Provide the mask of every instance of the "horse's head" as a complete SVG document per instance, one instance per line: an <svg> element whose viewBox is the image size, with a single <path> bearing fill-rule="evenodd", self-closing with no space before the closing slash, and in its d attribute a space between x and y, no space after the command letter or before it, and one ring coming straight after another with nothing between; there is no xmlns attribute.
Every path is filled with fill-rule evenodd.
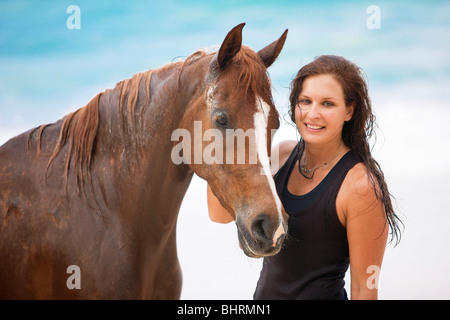
<svg viewBox="0 0 450 320"><path fill-rule="evenodd" d="M188 129L193 137L189 151L184 150L184 157L188 159L191 168L197 175L205 179L218 199L236 221L241 248L248 256L258 257L276 254L279 250L287 230L286 215L277 194L271 173L269 160L272 134L279 126L278 114L272 100L271 86L266 69L275 61L285 42L287 31L277 40L257 53L250 49L241 45L243 23L230 31L223 42L218 52L211 56L202 92L186 113L183 127Z"/></svg>

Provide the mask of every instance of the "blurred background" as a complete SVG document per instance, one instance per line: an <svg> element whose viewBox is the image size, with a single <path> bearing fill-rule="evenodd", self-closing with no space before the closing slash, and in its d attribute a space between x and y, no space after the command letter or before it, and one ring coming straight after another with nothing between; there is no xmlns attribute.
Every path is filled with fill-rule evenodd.
<svg viewBox="0 0 450 320"><path fill-rule="evenodd" d="M242 22L247 23L243 31L243 43L257 51L278 38L287 27L290 31L283 51L269 71L272 81L274 99L283 121L274 142L298 138L296 130L288 120L288 100L290 83L300 67L322 54L342 55L360 66L365 72L379 128L373 142L373 154L383 168L391 193L395 196L397 212L405 224L402 240L398 246L388 245L384 259L379 286L379 299L450 299L450 210L447 199L450 188L450 1L263 1L174 1L43 1L17 0L0 2L0 145L16 135L41 124L54 122L70 112L84 106L95 95L138 72L160 67L172 61L182 60L198 49L217 50L229 29ZM178 222L178 251L184 279L181 299L251 299L263 261L247 258L239 248L235 224L221 225L210 222L207 212L205 182L195 175L182 205ZM73 20L75 11L67 10L72 4L78 6L80 20Z"/></svg>

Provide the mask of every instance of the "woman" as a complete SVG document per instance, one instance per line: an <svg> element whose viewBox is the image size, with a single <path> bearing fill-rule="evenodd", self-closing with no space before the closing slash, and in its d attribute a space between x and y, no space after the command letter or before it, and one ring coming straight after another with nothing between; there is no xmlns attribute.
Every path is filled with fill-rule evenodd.
<svg viewBox="0 0 450 320"><path fill-rule="evenodd" d="M399 234L398 219L393 210L390 195L381 168L371 155L368 140L372 134L375 122L366 84L358 67L342 57L327 55L318 58L301 68L292 83L290 99L290 114L301 135L300 142L289 141L279 144L280 168L274 177L278 194L289 217L288 236L279 254L265 259L254 297L256 299L348 299L344 287L344 277L349 265L351 266L351 299L377 299L377 284L390 226L393 236L398 240ZM230 216L208 188L208 205L212 221L225 223L231 221Z"/></svg>

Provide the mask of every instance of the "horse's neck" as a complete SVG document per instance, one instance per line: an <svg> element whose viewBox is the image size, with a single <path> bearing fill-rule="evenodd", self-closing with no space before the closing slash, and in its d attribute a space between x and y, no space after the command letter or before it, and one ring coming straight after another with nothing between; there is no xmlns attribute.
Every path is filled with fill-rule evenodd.
<svg viewBox="0 0 450 320"><path fill-rule="evenodd" d="M113 160L116 172L116 179L130 198L135 197L134 201L127 201L137 205L136 210L158 210L165 211L165 215L176 215L184 195L188 187L193 174L189 167L185 164L175 165L171 158L171 153L174 142L170 140L172 133L179 127L185 111L190 102L190 98L196 95L196 89L192 87L192 82L188 85L180 85L179 70L172 71L167 69L153 71L150 83L150 97L148 105L141 103L146 100L144 94L139 96L139 101L134 111L136 116L134 125L129 121L124 120L128 115L127 107L121 109L117 103L119 96L117 88L107 93L112 96L101 97L105 104L100 105L100 119L109 119L100 124L98 146L104 143L103 154L105 159ZM120 117L111 117L113 112L122 113ZM145 92L143 85L146 81L141 81L140 90ZM116 106L106 105L112 101L116 101Z"/></svg>

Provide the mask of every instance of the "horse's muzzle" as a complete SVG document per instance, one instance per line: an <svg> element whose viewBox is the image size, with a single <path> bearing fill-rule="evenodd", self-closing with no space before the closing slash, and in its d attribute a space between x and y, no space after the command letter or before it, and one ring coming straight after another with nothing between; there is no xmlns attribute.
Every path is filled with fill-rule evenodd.
<svg viewBox="0 0 450 320"><path fill-rule="evenodd" d="M280 250L286 235L287 230L286 223L281 219L273 218L267 214L260 214L246 223L238 217L236 221L240 246L246 255L253 258L258 258L277 254Z"/></svg>

